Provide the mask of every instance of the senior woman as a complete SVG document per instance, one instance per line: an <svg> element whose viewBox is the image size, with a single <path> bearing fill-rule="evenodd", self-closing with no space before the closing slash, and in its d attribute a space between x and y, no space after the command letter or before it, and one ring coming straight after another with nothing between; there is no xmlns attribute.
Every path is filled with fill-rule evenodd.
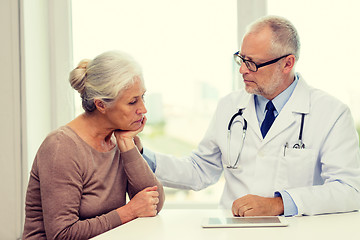
<svg viewBox="0 0 360 240"><path fill-rule="evenodd" d="M146 122L144 100L145 87L140 67L131 57L124 53L115 51L102 53L93 60L83 60L70 74L70 82L73 88L81 94L83 108L85 112L66 125L50 133L39 148L32 167L26 197L26 212L23 239L88 239L139 217L147 217L154 216L161 210L164 200L164 194L162 185L156 178L139 152L134 142L137 134L142 131ZM128 193L130 201L126 204L126 193Z"/></svg>

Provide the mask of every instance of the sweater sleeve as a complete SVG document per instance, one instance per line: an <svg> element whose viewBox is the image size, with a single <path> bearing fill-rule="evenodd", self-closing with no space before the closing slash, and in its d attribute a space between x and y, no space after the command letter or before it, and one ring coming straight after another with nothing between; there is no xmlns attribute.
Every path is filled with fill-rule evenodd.
<svg viewBox="0 0 360 240"><path fill-rule="evenodd" d="M79 212L82 195L83 185L83 176L86 169L85 161L80 160L85 157L77 148L75 143L69 138L60 134L53 136L44 143L37 154L36 161L40 186L40 190L45 231L48 239L87 239L93 237L122 224L120 218L115 209L102 215L87 219L79 219Z"/></svg>
<svg viewBox="0 0 360 240"><path fill-rule="evenodd" d="M164 203L165 197L163 187L154 174L144 159L139 152L137 148L132 148L131 150L121 153L121 157L128 180L128 191L130 199L134 196L140 191L147 187L151 187L156 185L158 187L157 191L159 192L159 202L157 206L158 213L162 208Z"/></svg>

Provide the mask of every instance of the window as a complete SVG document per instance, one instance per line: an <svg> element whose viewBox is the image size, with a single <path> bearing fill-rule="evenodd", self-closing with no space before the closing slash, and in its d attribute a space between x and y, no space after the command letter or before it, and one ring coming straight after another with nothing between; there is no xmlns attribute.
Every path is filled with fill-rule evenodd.
<svg viewBox="0 0 360 240"><path fill-rule="evenodd" d="M105 0L101 1L73 0L72 5L73 47L74 65L84 58L92 58L105 51L116 49L128 52L142 65L147 91L145 98L148 111L148 122L142 134L142 139L145 146L152 150L180 156L186 155L196 148L207 128L219 98L230 92L237 74L238 67L234 64L232 55L237 49L237 8L236 1L196 0L173 1L165 0L135 0L131 1ZM197 192L171 189L166 189L167 205L188 202L198 207L206 205L217 206L223 188L220 182L204 191ZM79 95L75 94L77 114L82 111Z"/></svg>
<svg viewBox="0 0 360 240"><path fill-rule="evenodd" d="M360 83L357 70L358 66L358 57L360 54L360 31L358 25L360 18L358 12L360 8L360 2L355 0L336 1L322 0L315 1L309 0L296 1L276 0L272 0L267 2L268 8L268 13L285 17L292 21L299 33L301 42L300 58L298 64L297 69L309 84L313 86L326 91L336 97L349 106L350 108L360 134Z"/></svg>
<svg viewBox="0 0 360 240"><path fill-rule="evenodd" d="M145 98L148 111L148 120L147 125L141 135L144 145L152 150L179 156L187 155L195 148L205 133L219 98L237 87L238 67L233 63L232 55L239 45L237 38L244 30L242 25L264 13L262 0L249 3L245 0L232 1L198 0L173 1L169 0L135 0L131 1L121 0L72 0L73 47L74 65L84 58L92 58L105 51L115 49L126 51L130 54L142 65L147 91ZM267 2L267 13L287 17L298 29L302 45L300 59L297 65L297 69L310 85L324 90L335 96L349 106L360 132L360 82L355 71L357 63L356 57L360 55L360 35L356 23L360 22L360 18L356 11L360 8L360 3L355 0L346 0L341 2L325 0L314 1L308 0L297 1L273 0ZM168 207L184 205L196 207L217 206L222 191L223 179L217 184L199 192L170 189L166 189ZM77 114L82 112L79 95L75 94ZM237 10L241 16L238 21Z"/></svg>

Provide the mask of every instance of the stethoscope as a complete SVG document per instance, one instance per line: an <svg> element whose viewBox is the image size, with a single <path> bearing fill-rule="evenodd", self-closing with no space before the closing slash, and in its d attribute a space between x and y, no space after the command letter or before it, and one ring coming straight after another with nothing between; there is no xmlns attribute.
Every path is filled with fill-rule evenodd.
<svg viewBox="0 0 360 240"><path fill-rule="evenodd" d="M238 163L240 154L244 145L244 141L246 136L247 126L247 122L245 118L242 115L244 109L239 109L239 111L232 116L228 125L227 142L227 151L228 149L227 156L227 164L228 162L227 168L237 169L237 164ZM237 117L240 116L243 118L243 128L241 141L241 145L240 150L236 158L234 165L231 165L230 154L230 149L231 131L231 127L233 124L236 117Z"/></svg>
<svg viewBox="0 0 360 240"><path fill-rule="evenodd" d="M302 139L303 129L305 115L303 112L302 115L300 129L298 141L298 143L294 144L293 148L298 149L303 149L305 148L305 144L304 144Z"/></svg>
<svg viewBox="0 0 360 240"><path fill-rule="evenodd" d="M240 154L242 151L244 145L244 141L246 136L247 126L247 122L246 120L242 115L244 108L243 109L239 109L231 118L228 125L227 142L227 148L228 152L227 153L227 164L228 162L227 168L236 169L239 159ZM236 117L237 117L240 116L243 118L243 125L242 138L240 150L238 154L235 162L232 166L230 156L230 148L231 132L231 128L233 124ZM303 141L303 129L304 123L305 113L302 113L300 128L298 140L298 142L294 144L293 148L296 149L304 149L305 145Z"/></svg>

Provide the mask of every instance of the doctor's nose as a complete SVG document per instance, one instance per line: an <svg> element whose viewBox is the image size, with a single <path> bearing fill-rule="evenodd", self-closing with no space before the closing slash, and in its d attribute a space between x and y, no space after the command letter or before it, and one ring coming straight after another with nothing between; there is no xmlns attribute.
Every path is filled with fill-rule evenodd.
<svg viewBox="0 0 360 240"><path fill-rule="evenodd" d="M240 66L239 72L241 73L239 74L243 74L251 72L250 71L247 67L245 63L242 63Z"/></svg>

